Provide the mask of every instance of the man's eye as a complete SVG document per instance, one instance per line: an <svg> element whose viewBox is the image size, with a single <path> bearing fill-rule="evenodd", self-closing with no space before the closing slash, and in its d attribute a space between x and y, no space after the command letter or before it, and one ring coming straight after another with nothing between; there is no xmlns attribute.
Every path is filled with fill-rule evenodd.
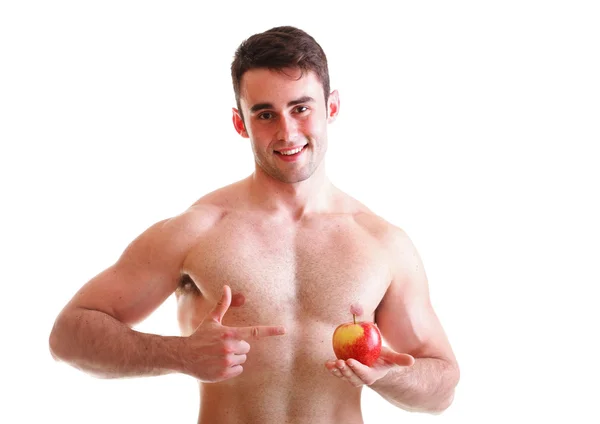
<svg viewBox="0 0 600 424"><path fill-rule="evenodd" d="M308 110L309 109L305 106L299 106L296 108L296 112L298 113L302 113Z"/></svg>
<svg viewBox="0 0 600 424"><path fill-rule="evenodd" d="M259 115L258 116L259 119L264 120L268 120L272 119L273 115L272 113L268 112L264 112Z"/></svg>

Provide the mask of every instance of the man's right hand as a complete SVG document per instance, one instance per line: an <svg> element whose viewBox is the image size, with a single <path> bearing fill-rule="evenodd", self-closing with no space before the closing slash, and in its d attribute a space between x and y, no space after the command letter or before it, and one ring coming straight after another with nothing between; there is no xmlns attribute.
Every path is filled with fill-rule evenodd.
<svg viewBox="0 0 600 424"><path fill-rule="evenodd" d="M215 307L205 318L192 334L184 340L184 349L181 356L184 361L184 373L192 376L204 382L218 382L232 378L244 372L242 365L246 360L251 345L246 340L257 340L265 337L285 335L285 327L279 326L228 327L222 325L222 320L231 304L232 296L230 287L225 285L222 297Z"/></svg>

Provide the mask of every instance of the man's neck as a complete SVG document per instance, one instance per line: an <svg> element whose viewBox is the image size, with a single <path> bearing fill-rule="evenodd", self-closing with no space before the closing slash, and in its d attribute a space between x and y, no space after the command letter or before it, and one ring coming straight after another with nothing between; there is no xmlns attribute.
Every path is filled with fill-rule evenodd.
<svg viewBox="0 0 600 424"><path fill-rule="evenodd" d="M298 220L307 214L325 211L331 208L334 187L327 177L323 163L308 179L295 183L287 183L280 181L265 173L258 165L255 171L249 179L250 192L253 202L258 206L274 213L288 215L294 220Z"/></svg>

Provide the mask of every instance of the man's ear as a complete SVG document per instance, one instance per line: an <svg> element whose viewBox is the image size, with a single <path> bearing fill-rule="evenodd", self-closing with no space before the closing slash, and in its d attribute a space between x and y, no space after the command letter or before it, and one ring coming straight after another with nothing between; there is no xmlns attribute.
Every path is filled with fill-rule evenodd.
<svg viewBox="0 0 600 424"><path fill-rule="evenodd" d="M340 105L339 94L337 90L335 90L330 93L327 104L327 115L328 123L332 123L336 118L339 113Z"/></svg>
<svg viewBox="0 0 600 424"><path fill-rule="evenodd" d="M244 122L241 114L236 108L232 108L232 121L235 129L237 133L241 136L245 138L249 138L248 134L246 130Z"/></svg>

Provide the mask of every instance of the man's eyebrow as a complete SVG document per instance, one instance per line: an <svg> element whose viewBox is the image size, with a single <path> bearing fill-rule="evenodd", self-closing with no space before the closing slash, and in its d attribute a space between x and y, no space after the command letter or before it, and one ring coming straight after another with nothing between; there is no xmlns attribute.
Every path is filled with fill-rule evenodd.
<svg viewBox="0 0 600 424"><path fill-rule="evenodd" d="M260 103L253 105L250 109L251 114L260 110L273 108L273 105L269 103Z"/></svg>
<svg viewBox="0 0 600 424"><path fill-rule="evenodd" d="M304 103L308 103L316 101L311 97L309 96L303 96L296 100L290 101L287 106L289 107L300 104Z"/></svg>
<svg viewBox="0 0 600 424"><path fill-rule="evenodd" d="M304 103L308 103L316 101L311 97L309 96L304 96L294 100L288 102L287 106L289 107ZM274 108L273 104L269 103L260 103L253 105L250 109L250 113L254 113L261 110Z"/></svg>

